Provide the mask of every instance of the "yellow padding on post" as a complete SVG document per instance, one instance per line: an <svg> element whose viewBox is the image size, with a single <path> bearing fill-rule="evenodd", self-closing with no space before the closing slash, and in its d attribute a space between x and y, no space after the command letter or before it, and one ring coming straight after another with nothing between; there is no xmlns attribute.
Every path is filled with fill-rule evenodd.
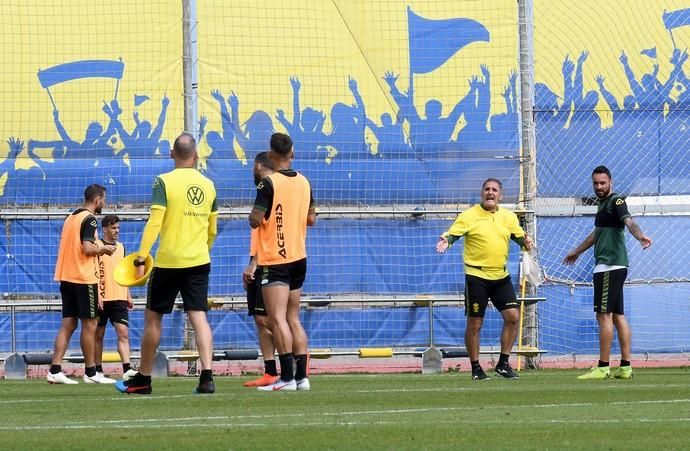
<svg viewBox="0 0 690 451"><path fill-rule="evenodd" d="M389 358L393 356L393 348L359 348L359 358Z"/></svg>
<svg viewBox="0 0 690 451"><path fill-rule="evenodd" d="M198 352L189 350L181 350L178 355L175 356L175 359L181 361L193 361L198 360L199 356Z"/></svg>
<svg viewBox="0 0 690 451"><path fill-rule="evenodd" d="M118 352L103 352L102 357L102 362L105 363L109 363L120 362L121 360L120 356Z"/></svg>
<svg viewBox="0 0 690 451"><path fill-rule="evenodd" d="M522 348L517 350L516 353L523 356L528 357L535 357L539 355L541 351L536 347L530 346L523 346Z"/></svg>
<svg viewBox="0 0 690 451"><path fill-rule="evenodd" d="M430 301L434 298L430 295L417 295L415 301L414 300L414 305L420 307L426 307L430 305Z"/></svg>
<svg viewBox="0 0 690 451"><path fill-rule="evenodd" d="M327 359L331 358L331 351L330 347L325 349L310 349L309 352L310 358L315 359Z"/></svg>

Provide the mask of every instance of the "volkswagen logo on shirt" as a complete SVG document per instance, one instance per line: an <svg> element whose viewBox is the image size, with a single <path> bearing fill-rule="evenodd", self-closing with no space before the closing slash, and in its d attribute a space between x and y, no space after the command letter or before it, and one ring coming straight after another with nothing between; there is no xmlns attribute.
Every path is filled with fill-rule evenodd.
<svg viewBox="0 0 690 451"><path fill-rule="evenodd" d="M188 202L194 206L198 206L202 205L205 199L205 194L202 188L197 185L192 185L187 188L187 198Z"/></svg>

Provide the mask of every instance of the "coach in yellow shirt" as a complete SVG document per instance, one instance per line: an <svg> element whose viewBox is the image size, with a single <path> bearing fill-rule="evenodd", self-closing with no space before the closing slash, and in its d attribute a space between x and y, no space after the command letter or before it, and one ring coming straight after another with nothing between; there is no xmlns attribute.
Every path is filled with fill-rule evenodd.
<svg viewBox="0 0 690 451"><path fill-rule="evenodd" d="M504 321L501 337L501 353L495 371L498 376L516 380L518 376L512 369L509 363L509 358L517 333L519 317L519 306L511 279L506 269L509 250L509 243L511 239L526 249L531 249L533 245L532 239L526 236L515 213L499 207L499 203L502 198L502 184L498 179L490 178L482 184L481 202L460 214L448 231L444 232L437 243L437 252L443 253L460 238L464 237L465 291L465 311L467 318L465 342L472 366L472 379L477 380L490 379L479 365L479 336L489 299L502 316Z"/></svg>
<svg viewBox="0 0 690 451"><path fill-rule="evenodd" d="M217 233L217 212L216 192L213 182L196 170L198 156L195 139L190 135L184 132L175 140L171 154L175 162L175 170L156 177L153 184L153 197L150 216L143 233L137 259L134 263L141 277L144 272L144 262L159 235L160 241L153 270L148 283L147 302L139 371L131 380L118 382L115 388L124 393L151 394L151 374L155 353L160 341L162 316L171 313L178 293L182 295L184 309L194 330L202 369L196 393L213 393L215 389L211 369L213 345L212 333L207 320L210 261L210 251Z"/></svg>

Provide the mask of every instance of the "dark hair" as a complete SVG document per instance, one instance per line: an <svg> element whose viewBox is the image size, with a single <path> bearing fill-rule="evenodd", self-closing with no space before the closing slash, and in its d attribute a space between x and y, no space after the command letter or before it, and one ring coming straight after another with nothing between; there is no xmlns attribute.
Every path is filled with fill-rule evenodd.
<svg viewBox="0 0 690 451"><path fill-rule="evenodd" d="M182 159L187 159L191 158L196 150L196 142L192 135L188 133L181 133L175 140L173 146L173 151L174 155Z"/></svg>
<svg viewBox="0 0 690 451"><path fill-rule="evenodd" d="M262 166L267 168L271 170L274 170L274 166L273 162L269 157L268 152L264 151L262 151L256 155L254 161Z"/></svg>
<svg viewBox="0 0 690 451"><path fill-rule="evenodd" d="M115 215L107 215L102 218L101 222L101 226L104 228L109 226L115 224L119 223L120 221L119 217Z"/></svg>
<svg viewBox="0 0 690 451"><path fill-rule="evenodd" d="M288 156L293 146L292 139L288 135L281 133L275 133L271 136L270 143L270 149L275 152L283 156Z"/></svg>
<svg viewBox="0 0 690 451"><path fill-rule="evenodd" d="M598 166L593 170L592 175L593 176L596 174L606 174L610 180L612 178L609 169L605 166L601 165L599 166Z"/></svg>
<svg viewBox="0 0 690 451"><path fill-rule="evenodd" d="M92 184L87 187L84 192L84 198L86 202L90 202L94 200L98 197L102 197L106 194L106 189L104 186L97 184Z"/></svg>
<svg viewBox="0 0 690 451"><path fill-rule="evenodd" d="M485 188L486 184L490 182L494 182L497 183L501 191L502 189L503 191L503 186L501 181L496 178L488 178L483 182L482 186L482 190Z"/></svg>

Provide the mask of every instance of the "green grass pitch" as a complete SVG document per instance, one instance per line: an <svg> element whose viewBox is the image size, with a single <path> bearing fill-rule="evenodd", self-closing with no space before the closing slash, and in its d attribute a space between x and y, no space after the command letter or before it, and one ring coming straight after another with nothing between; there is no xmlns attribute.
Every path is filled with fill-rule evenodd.
<svg viewBox="0 0 690 451"><path fill-rule="evenodd" d="M448 373L437 375L405 374L312 376L312 392L268 393L242 387L241 383L249 378L216 377L217 394L204 396L191 394L197 382L194 378L155 379L152 396L121 395L111 386L95 385L51 386L42 380L0 381L0 449L8 449L218 449L610 449L687 449L690 436L690 368L662 369L638 369L633 380L578 381L574 378L582 371L546 370L523 372L520 380L471 381L467 373Z"/></svg>

